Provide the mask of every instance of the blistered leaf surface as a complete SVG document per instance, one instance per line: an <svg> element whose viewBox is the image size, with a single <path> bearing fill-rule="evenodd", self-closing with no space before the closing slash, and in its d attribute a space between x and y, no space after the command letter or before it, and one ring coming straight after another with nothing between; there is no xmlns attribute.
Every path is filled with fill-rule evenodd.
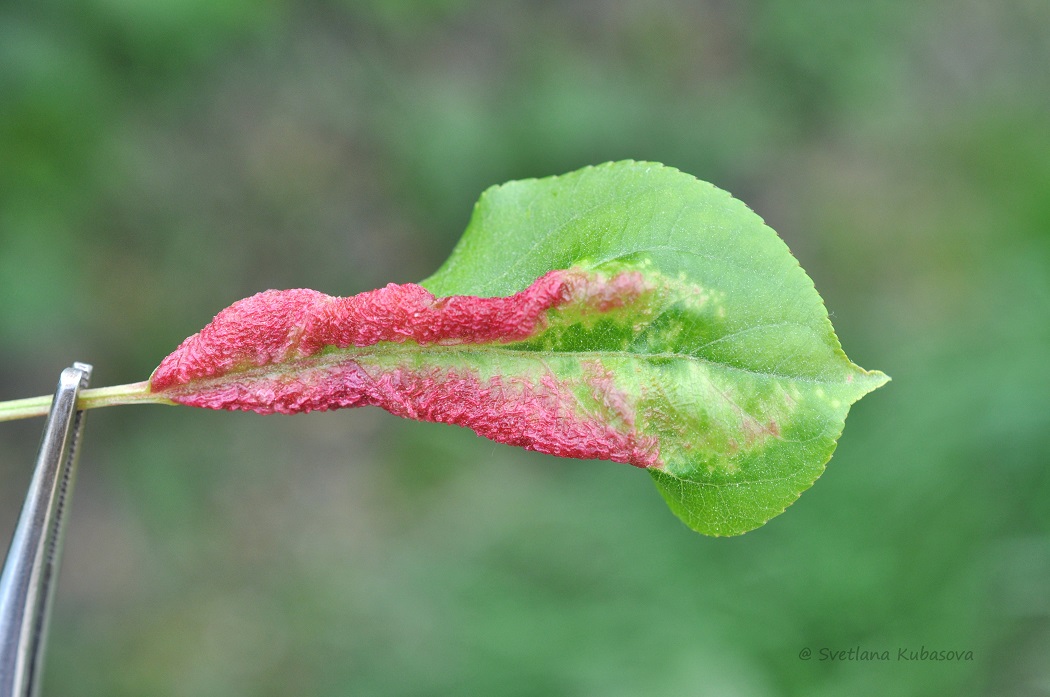
<svg viewBox="0 0 1050 697"><path fill-rule="evenodd" d="M462 425L497 441L562 456L608 459L647 468L670 506L690 527L708 534L737 534L758 526L784 509L817 479L832 453L851 404L888 379L850 363L841 349L819 295L783 242L752 211L726 193L681 172L655 164L622 161L557 177L509 183L484 193L463 238L441 269L421 284L393 285L346 299L307 290L269 291L236 303L164 360L151 379L152 390L173 401L205 407L289 413L371 404L405 417Z"/></svg>

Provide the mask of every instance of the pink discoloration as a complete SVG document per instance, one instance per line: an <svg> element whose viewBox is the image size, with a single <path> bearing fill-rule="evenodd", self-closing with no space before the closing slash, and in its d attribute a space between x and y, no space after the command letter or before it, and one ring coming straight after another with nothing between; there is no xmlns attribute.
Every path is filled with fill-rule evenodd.
<svg viewBox="0 0 1050 697"><path fill-rule="evenodd" d="M582 274L577 275L576 295L585 297L589 309L599 312L606 312L624 307L628 302L633 301L649 289L642 274L638 272L626 272L618 274L607 280L601 280Z"/></svg>
<svg viewBox="0 0 1050 697"><path fill-rule="evenodd" d="M614 460L642 467L661 467L657 438L636 433L633 404L614 384L612 374L598 364L586 368L584 378L567 384L548 372L537 380L515 375L495 376L484 381L471 371L365 367L351 356L310 359L327 348L367 347L383 342L413 342L420 345L473 345L520 342L546 330L549 310L573 306L585 314L621 308L651 289L639 272L621 272L610 277L579 271L552 271L510 298L436 297L416 284L393 285L347 298L332 297L310 290L268 291L235 303L165 359L151 377L151 389L172 401L206 408L293 413L372 405L403 417L465 426L492 440L554 455ZM589 390L602 414L586 413L572 389Z"/></svg>
<svg viewBox="0 0 1050 697"><path fill-rule="evenodd" d="M614 415L628 427L633 428L635 424L634 408L629 399L628 395L618 388L615 382L615 377L612 371L606 367L599 361L586 361L583 365L587 381L592 387L593 395L598 403L609 412Z"/></svg>
<svg viewBox="0 0 1050 697"><path fill-rule="evenodd" d="M237 302L221 312L201 332L188 338L159 365L150 381L155 392L198 379L217 377L236 370L279 363L315 354L326 348L366 347L382 342L413 342L423 345L508 343L525 340L545 328L545 312L572 302L599 313L617 308L648 290L640 272L622 272L608 279L578 271L551 271L514 296L499 298L456 296L437 298L417 284L394 285L348 297L334 297L310 290L267 291Z"/></svg>
<svg viewBox="0 0 1050 697"><path fill-rule="evenodd" d="M764 424L760 422L754 417L749 414L743 414L743 418L740 425L744 435L745 444L750 448L763 441L769 438L780 438L780 430L779 425L774 419Z"/></svg>
<svg viewBox="0 0 1050 697"><path fill-rule="evenodd" d="M190 393L176 387L167 396L177 403L216 409L249 410L264 413L300 413L346 407L377 406L401 417L465 426L494 441L564 457L613 460L641 467L661 467L656 437L639 435L633 427L611 424L595 415L579 413L574 394L551 375L546 375L536 384L518 376L496 376L486 383L470 372L393 370L385 372L365 368L350 360L338 364L302 370L294 377L245 379L200 386Z"/></svg>

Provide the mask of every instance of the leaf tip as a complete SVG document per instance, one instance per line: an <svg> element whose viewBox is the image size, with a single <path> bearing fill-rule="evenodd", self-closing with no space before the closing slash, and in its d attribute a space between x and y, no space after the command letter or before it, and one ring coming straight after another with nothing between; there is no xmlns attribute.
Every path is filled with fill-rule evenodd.
<svg viewBox="0 0 1050 697"><path fill-rule="evenodd" d="M853 370L846 375L846 381L854 390L850 405L860 400L860 399L890 382L892 378L881 371L877 370L867 370L852 363Z"/></svg>

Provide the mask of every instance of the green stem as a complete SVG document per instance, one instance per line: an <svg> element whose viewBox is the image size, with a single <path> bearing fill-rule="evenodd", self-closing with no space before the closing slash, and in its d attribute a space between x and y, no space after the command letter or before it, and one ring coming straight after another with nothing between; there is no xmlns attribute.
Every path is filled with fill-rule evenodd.
<svg viewBox="0 0 1050 697"><path fill-rule="evenodd" d="M171 404L170 400L151 393L149 381L82 390L79 395L77 408L81 410L132 403L154 403ZM0 402L0 422L47 415L52 401L51 395Z"/></svg>

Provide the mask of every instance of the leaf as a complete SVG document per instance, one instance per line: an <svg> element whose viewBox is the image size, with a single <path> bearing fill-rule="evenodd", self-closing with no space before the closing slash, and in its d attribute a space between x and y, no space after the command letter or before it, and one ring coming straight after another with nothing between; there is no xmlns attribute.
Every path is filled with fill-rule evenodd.
<svg viewBox="0 0 1050 697"><path fill-rule="evenodd" d="M204 407L292 413L349 406L376 405L401 416L466 426L491 439L557 455L616 460L648 469L669 506L693 529L711 535L742 534L781 512L818 478L830 458L851 403L889 380L883 373L864 371L845 357L814 285L777 235L743 204L706 182L656 163L618 162L545 179L513 182L488 190L479 201L464 236L444 265L422 284L393 285L349 298L333 298L311 290L269 291L234 304L162 362L151 378L152 393L170 401Z"/></svg>

